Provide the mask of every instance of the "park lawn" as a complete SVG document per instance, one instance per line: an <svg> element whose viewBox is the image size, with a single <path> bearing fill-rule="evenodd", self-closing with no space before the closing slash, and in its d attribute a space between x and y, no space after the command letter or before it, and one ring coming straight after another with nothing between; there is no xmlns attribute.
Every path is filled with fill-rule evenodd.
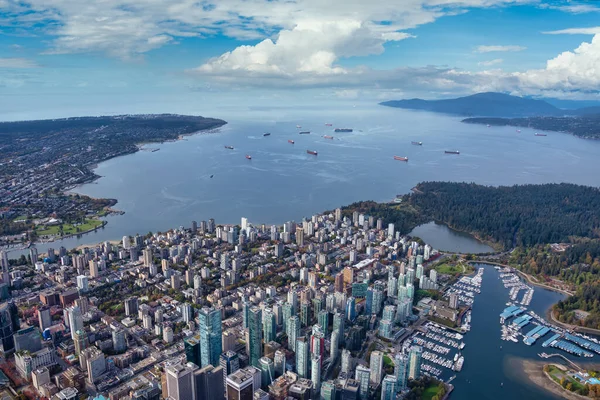
<svg viewBox="0 0 600 400"><path fill-rule="evenodd" d="M423 391L422 398L424 400L430 400L440 392L440 387L436 384L429 386Z"/></svg>
<svg viewBox="0 0 600 400"><path fill-rule="evenodd" d="M442 264L440 265L435 267L435 269L438 273L450 275L454 275L458 273L462 273L463 271L462 267L457 265Z"/></svg>
<svg viewBox="0 0 600 400"><path fill-rule="evenodd" d="M75 226L71 224L62 224L63 229L62 231L63 235L70 235L79 233L87 231L101 226L103 222L101 220L93 219L87 219L84 223L79 225ZM55 225L42 230L37 231L38 236L55 235L60 235L60 225Z"/></svg>
<svg viewBox="0 0 600 400"><path fill-rule="evenodd" d="M394 364L392 360L389 356L385 355L383 357L383 363L385 367L391 366L392 368L394 365Z"/></svg>

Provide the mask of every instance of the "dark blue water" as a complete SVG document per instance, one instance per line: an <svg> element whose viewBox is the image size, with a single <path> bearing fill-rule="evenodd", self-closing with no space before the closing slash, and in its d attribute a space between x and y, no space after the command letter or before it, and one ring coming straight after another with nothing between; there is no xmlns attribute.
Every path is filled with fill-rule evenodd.
<svg viewBox="0 0 600 400"><path fill-rule="evenodd" d="M524 129L519 133L508 127L491 128L461 123L459 118L422 112L415 112L372 105L359 105L355 108L347 105L332 107L229 109L213 112L209 116L222 118L230 122L216 134L191 136L182 141L149 146L161 149L156 152L142 152L109 160L95 170L102 178L75 191L91 196L118 199L117 208L126 212L123 216L108 217L108 226L95 233L52 243L51 247L71 247L120 238L126 234L154 232L213 218L220 223L237 223L243 215L255 223L283 223L361 200L390 201L397 194L407 193L418 182L431 180L466 181L490 185L507 185L529 183L568 182L600 186L600 176L596 173L600 142L580 139L567 134L551 133L546 137L535 137L532 130ZM335 133L324 123L332 123L334 127L355 128L353 133ZM297 124L310 131L311 135L298 135ZM393 155L408 156L409 162L395 161ZM443 154L448 149L461 151L460 155ZM318 156L307 155L306 149L318 151ZM411 146L411 141L423 141L423 146ZM334 141L323 138L324 134L335 136ZM235 150L225 150L223 145L233 145ZM262 137L265 131L273 133L270 137ZM40 253L49 246L40 244ZM288 144L288 139L296 140L296 145ZM245 158L246 153L252 156L251 162Z"/></svg>
<svg viewBox="0 0 600 400"><path fill-rule="evenodd" d="M431 222L417 227L410 232L410 236L415 236L420 238L437 250L460 253L468 253L477 254L494 252L493 248L481 242L474 239L471 235L451 229L447 225Z"/></svg>
<svg viewBox="0 0 600 400"><path fill-rule="evenodd" d="M543 352L553 352L551 348L542 348L543 340L539 340L532 346L528 346L520 341L516 343L501 340L499 316L509 300L509 294L498 277L499 273L492 266L480 264L476 267L485 267L480 295L476 297L472 313L471 331L465 336L466 347L463 351L465 361L463 369L452 383L456 387L451 399L553 399L560 398L526 381L518 369L519 364L515 358L542 360L537 354ZM536 287L529 309L534 311L539 315L545 315L546 310L565 296L559 293ZM525 330L532 329L530 324Z"/></svg>

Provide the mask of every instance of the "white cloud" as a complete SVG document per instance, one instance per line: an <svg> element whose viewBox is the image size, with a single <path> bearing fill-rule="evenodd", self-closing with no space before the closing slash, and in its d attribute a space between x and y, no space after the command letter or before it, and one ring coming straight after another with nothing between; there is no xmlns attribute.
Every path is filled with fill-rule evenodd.
<svg viewBox="0 0 600 400"><path fill-rule="evenodd" d="M364 30L366 40L372 40L375 36L384 42L401 40L408 35L403 31L434 21L440 17L462 13L471 8L510 5L530 2L535 0L379 0L362 1L354 0L188 0L96 0L0 0L3 12L0 16L0 25L22 30L41 31L52 36L50 53L98 52L125 59L135 58L144 53L169 43L175 42L178 37L203 37L220 34L244 40L257 40L269 38L286 31L292 32L299 26L310 24L322 24L343 21L357 21Z"/></svg>
<svg viewBox="0 0 600 400"><path fill-rule="evenodd" d="M23 58L0 58L0 68L11 68L18 69L35 68L39 66L38 64L31 60Z"/></svg>
<svg viewBox="0 0 600 400"><path fill-rule="evenodd" d="M599 27L577 28L571 28L559 30L542 32L545 34L555 35L564 34L574 34L593 35L600 34L600 25Z"/></svg>
<svg viewBox="0 0 600 400"><path fill-rule="evenodd" d="M564 52L547 62L545 69L533 70L515 74L519 79L521 85L524 89L531 90L558 90L567 92L572 91L600 91L600 41L600 34L596 34L593 38L591 42L584 42L577 48L573 51L568 51Z"/></svg>
<svg viewBox="0 0 600 400"><path fill-rule="evenodd" d="M492 59L494 60L483 61L478 63L478 65L483 66L491 66L503 63L503 59Z"/></svg>
<svg viewBox="0 0 600 400"><path fill-rule="evenodd" d="M561 5L545 4L541 4L538 8L556 10L573 14L580 14L596 12L600 12L600 8L598 6L590 4L565 4Z"/></svg>
<svg viewBox="0 0 600 400"><path fill-rule="evenodd" d="M526 47L515 45L481 45L476 48L476 52L480 53L499 52L517 52L526 50Z"/></svg>

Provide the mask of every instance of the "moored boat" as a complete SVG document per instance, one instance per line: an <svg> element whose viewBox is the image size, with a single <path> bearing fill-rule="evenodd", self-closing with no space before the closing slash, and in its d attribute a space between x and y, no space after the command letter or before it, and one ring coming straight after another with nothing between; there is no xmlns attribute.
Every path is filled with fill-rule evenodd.
<svg viewBox="0 0 600 400"><path fill-rule="evenodd" d="M249 160L253 159L252 158L250 155L246 155L245 158Z"/></svg>
<svg viewBox="0 0 600 400"><path fill-rule="evenodd" d="M318 155L317 151L309 150L307 150L307 154L316 155L314 156Z"/></svg>
<svg viewBox="0 0 600 400"><path fill-rule="evenodd" d="M308 131L303 131L299 132L299 134L309 134L312 132Z"/></svg>
<svg viewBox="0 0 600 400"><path fill-rule="evenodd" d="M333 136L325 135L324 134L323 138L328 139L334 139L334 137Z"/></svg>
<svg viewBox="0 0 600 400"><path fill-rule="evenodd" d="M262 135L264 136L267 137L265 136L269 136L272 134L268 132L266 132Z"/></svg>
<svg viewBox="0 0 600 400"><path fill-rule="evenodd" d="M403 161L407 162L408 161L408 157L405 157L397 156L395 154L394 159L396 160Z"/></svg>
<svg viewBox="0 0 600 400"><path fill-rule="evenodd" d="M452 151L446 150L445 153L448 154L455 154L457 155L461 153L458 151Z"/></svg>
<svg viewBox="0 0 600 400"><path fill-rule="evenodd" d="M225 145L224 147L227 149L233 150L235 148L233 146Z"/></svg>
<svg viewBox="0 0 600 400"><path fill-rule="evenodd" d="M417 145L421 146L422 144L422 142L418 141L412 141L411 144L416 145Z"/></svg>
<svg viewBox="0 0 600 400"><path fill-rule="evenodd" d="M288 140L288 143L293 144L295 143L294 140Z"/></svg>
<svg viewBox="0 0 600 400"><path fill-rule="evenodd" d="M334 132L353 132L353 129L349 128L338 128L334 129Z"/></svg>

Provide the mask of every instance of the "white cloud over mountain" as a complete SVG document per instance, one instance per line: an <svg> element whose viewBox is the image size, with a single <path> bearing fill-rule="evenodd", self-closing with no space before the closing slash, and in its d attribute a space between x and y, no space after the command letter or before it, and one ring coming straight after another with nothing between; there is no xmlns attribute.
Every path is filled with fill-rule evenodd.
<svg viewBox="0 0 600 400"><path fill-rule="evenodd" d="M480 53L501 52L517 52L526 50L526 47L522 46L512 45L483 45L477 47L476 52Z"/></svg>

